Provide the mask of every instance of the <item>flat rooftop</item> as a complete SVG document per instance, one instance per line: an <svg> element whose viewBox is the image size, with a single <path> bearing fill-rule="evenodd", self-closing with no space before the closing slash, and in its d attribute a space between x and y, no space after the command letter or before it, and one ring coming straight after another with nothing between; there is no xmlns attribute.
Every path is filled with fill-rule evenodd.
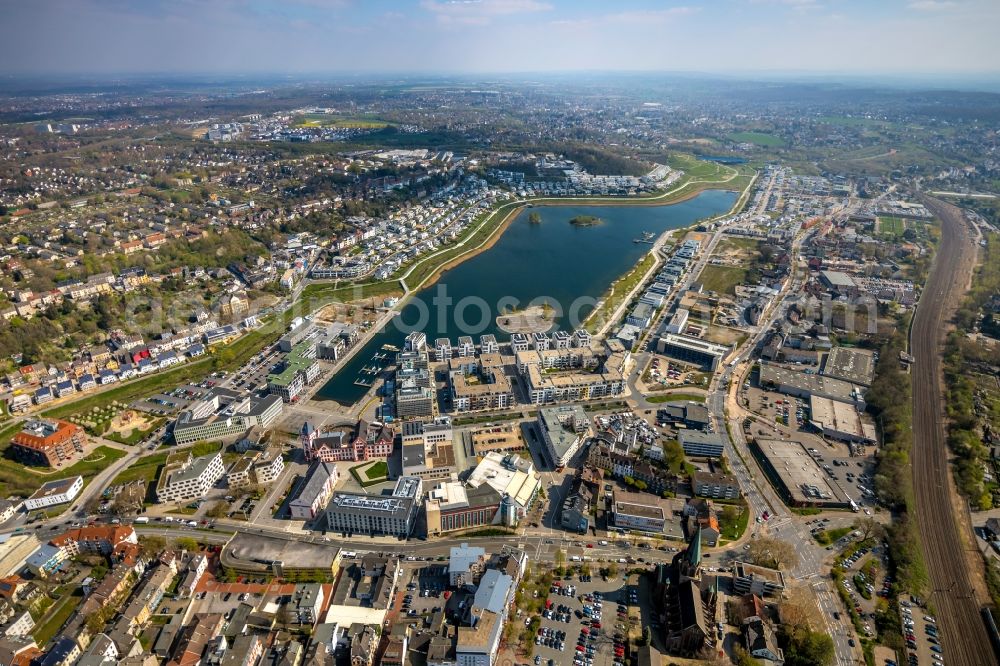
<svg viewBox="0 0 1000 666"><path fill-rule="evenodd" d="M846 381L866 387L870 386L874 378L875 368L875 360L873 352L866 350L841 347L834 347L827 356L822 372L826 376Z"/></svg>
<svg viewBox="0 0 1000 666"><path fill-rule="evenodd" d="M755 565L742 561L738 561L734 563L734 573L739 577L743 577L752 578L756 580L762 580L768 583L784 587L784 578L781 571Z"/></svg>
<svg viewBox="0 0 1000 666"><path fill-rule="evenodd" d="M817 394L846 402L855 402L855 394L860 391L860 387L846 381L816 374L809 374L799 371L786 369L776 365L762 362L760 366L760 383L787 387L812 394Z"/></svg>
<svg viewBox="0 0 1000 666"><path fill-rule="evenodd" d="M792 499L797 502L816 504L846 504L849 498L829 476L801 442L762 438L757 438L756 444L779 477Z"/></svg>

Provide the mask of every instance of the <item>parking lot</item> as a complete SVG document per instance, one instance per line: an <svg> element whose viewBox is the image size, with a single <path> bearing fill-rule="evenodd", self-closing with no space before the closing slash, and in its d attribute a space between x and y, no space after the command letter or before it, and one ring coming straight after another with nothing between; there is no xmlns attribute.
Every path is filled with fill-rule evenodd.
<svg viewBox="0 0 1000 666"><path fill-rule="evenodd" d="M446 595L445 590L448 584L447 565L436 564L415 565L406 573L402 579L406 584L397 596L397 609L401 617L418 618L423 617L444 609L449 602L457 608L457 602L452 602L450 593Z"/></svg>
<svg viewBox="0 0 1000 666"><path fill-rule="evenodd" d="M638 594L635 586L623 586L621 579L603 580L598 576L576 574L557 579L550 588L541 619L541 626L535 639L534 662L537 666L573 664L577 666L622 666L628 658L628 629L640 626L641 620L638 605ZM527 626L532 621L531 617L523 619Z"/></svg>
<svg viewBox="0 0 1000 666"><path fill-rule="evenodd" d="M900 607L901 619L907 644L907 655L908 663L912 666L925 665L944 666L944 649L940 641L935 618L929 614L926 608L911 596L910 600L900 600Z"/></svg>

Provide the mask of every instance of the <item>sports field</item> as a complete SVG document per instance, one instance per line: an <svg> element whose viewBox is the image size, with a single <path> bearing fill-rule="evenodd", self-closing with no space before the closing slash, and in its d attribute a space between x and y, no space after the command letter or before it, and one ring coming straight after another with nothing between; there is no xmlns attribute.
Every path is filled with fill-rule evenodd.
<svg viewBox="0 0 1000 666"><path fill-rule="evenodd" d="M901 236L906 228L906 221L902 218L890 216L878 216L878 232L882 234L890 234L894 236Z"/></svg>

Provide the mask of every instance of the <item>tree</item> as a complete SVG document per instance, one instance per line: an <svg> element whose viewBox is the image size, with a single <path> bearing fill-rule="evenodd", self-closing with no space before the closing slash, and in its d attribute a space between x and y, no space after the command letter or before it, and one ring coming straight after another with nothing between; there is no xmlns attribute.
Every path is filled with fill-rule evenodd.
<svg viewBox="0 0 1000 666"><path fill-rule="evenodd" d="M199 545L197 541L190 537L180 537L174 540L174 546L179 549L194 552L199 550Z"/></svg>
<svg viewBox="0 0 1000 666"><path fill-rule="evenodd" d="M144 535L139 537L138 541L142 555L145 557L151 557L157 555L161 552L166 549L166 539L160 536L152 535Z"/></svg>
<svg viewBox="0 0 1000 666"><path fill-rule="evenodd" d="M783 625L781 635L785 644L785 666L829 666L833 663L835 655L833 640L829 635L804 629L793 631Z"/></svg>
<svg viewBox="0 0 1000 666"><path fill-rule="evenodd" d="M751 540L747 558L755 565L773 568L793 568L798 562L798 556L791 544L782 540L770 537L761 537Z"/></svg>
<svg viewBox="0 0 1000 666"><path fill-rule="evenodd" d="M885 533L884 526L872 517L867 516L856 523L857 530L861 532L861 541L866 541L869 539L882 539Z"/></svg>
<svg viewBox="0 0 1000 666"><path fill-rule="evenodd" d="M207 513L208 516L214 518L224 518L228 512L228 503L220 500L214 503Z"/></svg>
<svg viewBox="0 0 1000 666"><path fill-rule="evenodd" d="M742 646L736 645L733 649L733 661L738 666L761 666L761 662L758 660L753 658Z"/></svg>
<svg viewBox="0 0 1000 666"><path fill-rule="evenodd" d="M790 631L808 630L810 626L821 626L823 621L816 600L808 586L798 585L789 588L780 606L779 613L782 624L788 627Z"/></svg>

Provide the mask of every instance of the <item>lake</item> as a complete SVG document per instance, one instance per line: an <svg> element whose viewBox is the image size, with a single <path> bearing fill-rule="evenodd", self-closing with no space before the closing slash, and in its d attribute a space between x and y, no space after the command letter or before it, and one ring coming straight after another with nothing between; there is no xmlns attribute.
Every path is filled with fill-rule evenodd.
<svg viewBox="0 0 1000 666"><path fill-rule="evenodd" d="M498 331L494 319L509 307L519 309L542 300L554 306L554 327L570 331L592 310L594 303L616 279L628 271L650 248L650 244L633 241L644 238L644 231L657 236L668 230L686 227L699 220L726 213L736 201L737 193L710 189L687 201L661 206L610 205L606 206L537 206L523 210L493 247L444 273L438 282L416 293L392 322L372 337L313 397L320 400L333 400L350 406L362 397L369 388L355 384L356 379L373 377L363 371L373 366L373 358L385 344L401 347L406 334L414 329L425 332L430 346L437 337L449 337L454 345L459 335L471 335L478 345L480 334L495 333L500 344L509 340L509 336ZM576 216L595 216L602 221L594 225L575 225L568 222ZM541 215L541 222L535 225L527 220L531 211Z"/></svg>

